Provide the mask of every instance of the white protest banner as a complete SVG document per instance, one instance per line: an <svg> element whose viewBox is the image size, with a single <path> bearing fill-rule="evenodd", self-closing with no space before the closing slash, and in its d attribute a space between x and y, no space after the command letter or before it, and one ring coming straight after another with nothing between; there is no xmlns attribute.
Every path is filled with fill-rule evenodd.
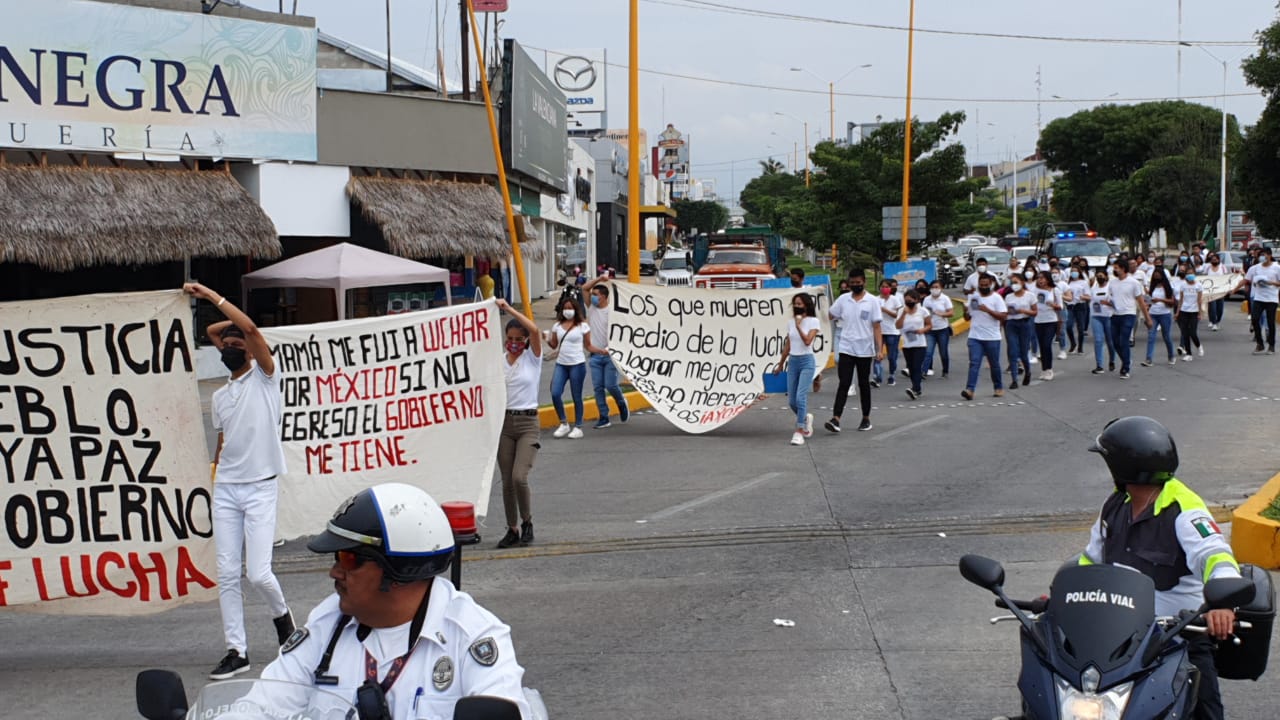
<svg viewBox="0 0 1280 720"><path fill-rule="evenodd" d="M82 296L0 304L0 499L3 503L4 533L0 543L0 605L46 612L93 614L139 614L164 610L183 603L214 599L216 592L209 463L193 359L189 299L179 291Z"/></svg>
<svg viewBox="0 0 1280 720"><path fill-rule="evenodd" d="M373 484L394 481L420 486L439 502L460 501L473 502L477 515L485 516L506 402L506 392L498 308L495 301L366 319L262 329L274 353L284 401L281 430L289 472L281 478L276 537L293 538L318 533L344 499Z"/></svg>
<svg viewBox="0 0 1280 720"><path fill-rule="evenodd" d="M1225 298L1236 285L1241 281L1244 276L1238 272L1226 275L1198 275L1197 280L1204 289L1202 302L1206 303Z"/></svg>
<svg viewBox="0 0 1280 720"><path fill-rule="evenodd" d="M617 367L664 417L685 432L698 434L717 429L750 407L763 392L763 375L776 369L790 327L795 321L791 303L797 289L761 290L723 290L646 286L615 282L610 316L608 349ZM825 367L831 354L829 308L826 288L804 288L816 302L821 329L813 344L818 370Z"/></svg>

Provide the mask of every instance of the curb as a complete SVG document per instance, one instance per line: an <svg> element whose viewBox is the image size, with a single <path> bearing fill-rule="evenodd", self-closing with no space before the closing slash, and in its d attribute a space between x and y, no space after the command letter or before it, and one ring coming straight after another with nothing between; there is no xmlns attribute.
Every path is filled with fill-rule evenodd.
<svg viewBox="0 0 1280 720"><path fill-rule="evenodd" d="M1232 531L1231 546L1238 562L1249 563L1268 569L1280 569L1280 523L1263 517L1259 514L1280 494L1280 473L1264 484L1260 490L1232 512Z"/></svg>
<svg viewBox="0 0 1280 720"><path fill-rule="evenodd" d="M556 428L560 425L559 420L553 405L539 407L539 423L542 429ZM625 392L624 397L631 412L648 409L652 407L639 391ZM593 397L584 397L584 413L583 422L598 419L599 414ZM611 396L607 401L611 414L617 414L618 408ZM571 407L566 407L566 416L572 417Z"/></svg>

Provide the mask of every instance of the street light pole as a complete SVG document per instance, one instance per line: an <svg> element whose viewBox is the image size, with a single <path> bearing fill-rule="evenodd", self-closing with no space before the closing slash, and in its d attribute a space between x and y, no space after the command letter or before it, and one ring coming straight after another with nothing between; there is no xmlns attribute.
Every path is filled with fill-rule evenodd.
<svg viewBox="0 0 1280 720"><path fill-rule="evenodd" d="M628 169L628 282L639 283L641 235L640 206L642 201L640 185L641 163L639 104L639 75L638 71L639 55L638 27L639 21L639 0L630 0L629 78Z"/></svg>
<svg viewBox="0 0 1280 720"><path fill-rule="evenodd" d="M1228 61L1220 58L1203 46L1185 42L1179 42L1179 46L1193 46L1199 48L1217 62L1221 63L1223 70L1222 108L1221 115L1221 128L1220 189L1218 243L1217 250L1221 251L1228 248L1229 244L1226 205L1227 177L1227 110L1226 105L1227 99Z"/></svg>
<svg viewBox="0 0 1280 720"><path fill-rule="evenodd" d="M787 117L802 123L804 130L805 173L805 183L806 187L810 187L809 143L808 132L808 122L790 114L779 111L775 111L775 115Z"/></svg>
<svg viewBox="0 0 1280 720"><path fill-rule="evenodd" d="M909 14L908 46L905 119L902 197L902 228L899 259L904 262L907 258L910 220L910 179L912 160L912 113L911 109L912 93L912 72L914 41L915 0L911 0Z"/></svg>
<svg viewBox="0 0 1280 720"><path fill-rule="evenodd" d="M834 104L834 86L857 70L873 67L868 63L853 68L837 79L827 81L829 96L830 140L835 143L835 126L834 117L835 113ZM823 78L815 73L803 67L790 67L791 72L804 72L808 73L821 81Z"/></svg>

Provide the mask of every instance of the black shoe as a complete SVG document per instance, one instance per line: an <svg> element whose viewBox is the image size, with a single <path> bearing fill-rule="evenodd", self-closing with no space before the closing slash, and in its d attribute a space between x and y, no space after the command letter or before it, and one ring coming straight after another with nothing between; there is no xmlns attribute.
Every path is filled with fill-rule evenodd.
<svg viewBox="0 0 1280 720"><path fill-rule="evenodd" d="M872 424L868 418L863 418L860 423L858 427L858 431L867 431L872 429Z"/></svg>
<svg viewBox="0 0 1280 720"><path fill-rule="evenodd" d="M509 548L518 545L520 542L520 535L514 530L508 528L507 532L501 540L497 543L497 548L502 549Z"/></svg>
<svg viewBox="0 0 1280 720"><path fill-rule="evenodd" d="M522 523L520 536L519 540L521 545L528 545L533 541L534 537L533 526L531 520L527 520Z"/></svg>
<svg viewBox="0 0 1280 720"><path fill-rule="evenodd" d="M829 431L835 433L840 433L841 431L840 421L836 418L832 418L824 423L824 427Z"/></svg>
<svg viewBox="0 0 1280 720"><path fill-rule="evenodd" d="M1028 368L1025 373L1023 380L1023 385L1029 387L1031 384L1031 373Z"/></svg>
<svg viewBox="0 0 1280 720"><path fill-rule="evenodd" d="M1108 370L1113 373L1116 369L1115 364L1116 363L1113 362L1109 363Z"/></svg>
<svg viewBox="0 0 1280 720"><path fill-rule="evenodd" d="M870 387L875 388L879 388L880 386L880 382L873 379L869 381L869 383Z"/></svg>
<svg viewBox="0 0 1280 720"><path fill-rule="evenodd" d="M245 672L250 671L250 665L247 655L242 657L237 650L231 648L210 674L209 678L213 680L224 680Z"/></svg>
<svg viewBox="0 0 1280 720"><path fill-rule="evenodd" d="M1093 370L1092 369L1091 373L1097 375L1103 374L1106 372L1100 365Z"/></svg>
<svg viewBox="0 0 1280 720"><path fill-rule="evenodd" d="M291 611L287 610L282 616L272 619L277 633L279 645L283 646L288 638L293 634L296 629L294 620Z"/></svg>
<svg viewBox="0 0 1280 720"><path fill-rule="evenodd" d="M1017 381L1017 377L1016 374L1011 382L1009 387L1012 391L1012 389L1018 389L1019 385Z"/></svg>

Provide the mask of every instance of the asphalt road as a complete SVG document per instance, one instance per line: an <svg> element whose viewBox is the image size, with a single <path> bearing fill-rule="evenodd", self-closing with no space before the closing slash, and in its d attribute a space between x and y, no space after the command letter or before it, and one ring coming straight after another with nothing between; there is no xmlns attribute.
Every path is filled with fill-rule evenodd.
<svg viewBox="0 0 1280 720"><path fill-rule="evenodd" d="M954 340L951 378L928 380L922 400L909 401L904 384L875 391L872 432L819 433L801 449L789 446L792 418L777 396L709 436L684 436L651 412L578 441L545 439L533 477L537 544L503 552L492 548L501 533L501 500L496 488L482 545L467 552L463 587L512 626L527 685L540 689L554 718L832 717L919 720L987 718L1016 709L1017 631L1012 625L990 626L991 597L960 579L955 561L970 551L1005 561L1012 594L1039 595L1060 563L1080 549L1111 484L1099 459L1083 449L1110 417L1146 413L1169 425L1179 440L1182 477L1214 505L1235 505L1280 469L1273 417L1280 411L1277 357L1252 357L1242 318L1233 304L1222 333L1204 333L1208 357L1172 367L1136 368L1132 380L1090 375L1090 355L1059 362L1056 379L993 398L985 376L973 403L960 399L966 353L961 339ZM133 676L142 667L174 667L193 689L223 653L216 602L145 618L61 618L9 613L0 616L0 718L133 718ZM331 590L322 562L294 542L277 551L277 568L292 606L302 615ZM1224 691L1229 714L1237 718L1274 718L1275 695L1264 682L1227 682ZM247 612L255 671L270 658L273 634L265 606L253 596ZM829 373L814 414L824 420L836 386Z"/></svg>

